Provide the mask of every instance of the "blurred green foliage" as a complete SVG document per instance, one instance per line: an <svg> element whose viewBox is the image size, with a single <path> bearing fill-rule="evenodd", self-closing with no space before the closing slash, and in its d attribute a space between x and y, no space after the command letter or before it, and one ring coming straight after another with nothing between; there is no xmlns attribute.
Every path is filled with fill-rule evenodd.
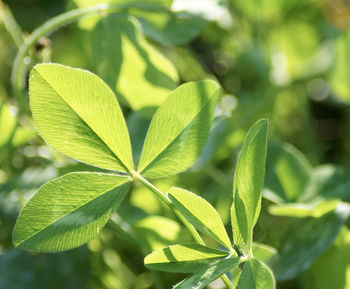
<svg viewBox="0 0 350 289"><path fill-rule="evenodd" d="M140 157L142 144L153 110L178 83L211 78L221 83L222 90L209 139L195 165L185 173L155 181L156 186L165 191L173 186L184 187L202 196L216 208L228 230L234 164L246 131L258 118L270 118L269 142L262 212L254 232L254 240L269 245L278 252L269 263L278 280L277 287L283 289L350 289L350 276L348 204L350 200L349 171L350 167L350 3L345 0L264 0L196 0L154 1L109 0L108 3L133 3L148 2L165 7L171 7L172 11L148 11L128 7L108 17L103 13L68 23L31 47L25 61L29 68L37 63L50 61L91 70L105 80L124 101L123 109L131 136L136 162ZM70 10L103 3L99 1L66 0L56 1L33 0L0 1L0 157L0 288L22 289L35 288L86 288L90 289L139 288L169 288L184 276L150 271L144 267L143 258L153 250L190 239L173 214L146 189L136 184L134 190L98 237L82 248L59 254L31 254L12 247L11 235L19 210L41 185L54 177L73 171L89 171L89 167L60 155L45 145L36 133L29 113L27 91L22 91L20 97L14 93L10 75L18 48L34 29L53 17ZM133 105L137 96L145 103L140 106ZM203 237L214 249L219 244ZM211 288L220 288L220 282L215 282ZM126 26L113 27L123 20ZM154 94L147 98L142 92Z"/></svg>

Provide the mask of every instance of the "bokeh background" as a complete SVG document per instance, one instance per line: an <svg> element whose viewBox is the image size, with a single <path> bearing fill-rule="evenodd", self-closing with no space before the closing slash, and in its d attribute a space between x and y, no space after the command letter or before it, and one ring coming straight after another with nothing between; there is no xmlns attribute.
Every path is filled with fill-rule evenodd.
<svg viewBox="0 0 350 289"><path fill-rule="evenodd" d="M223 88L210 138L199 159L190 170L175 177L159 180L154 183L165 191L174 185L188 189L208 199L220 213L229 231L229 214L234 166L245 134L253 123L262 117L270 119L268 160L262 213L255 232L255 240L272 246L279 252L270 263L278 280L277 289L350 289L350 240L349 221L344 218L340 220L332 215L339 203L347 204L350 199L350 2L345 0L226 0L155 0L150 2L170 8L172 13L134 9L123 9L118 13L131 18L137 23L141 36L130 45L149 45L170 61L172 77L176 84L208 78L217 80ZM143 267L143 257L154 249L178 242L190 240L170 211L166 208L147 190L135 184L132 193L104 230L86 246L68 252L53 254L36 254L13 248L11 234L20 209L42 184L55 177L72 171L92 169L64 157L45 145L34 129L29 108L27 90L16 94L10 78L14 60L19 48L33 30L53 17L70 10L92 6L103 1L69 0L46 1L42 0L0 1L0 289L61 289L168 288L185 276L151 272ZM123 65L136 56L115 39L129 36L117 28L108 32L99 32L98 17L83 18L77 22L65 24L32 47L25 61L29 71L34 64L49 61L90 70L98 74L110 85L110 73L120 73L103 65ZM136 160L139 156L150 118L158 102L151 109L138 105L120 88L120 95L131 136ZM147 86L147 74L138 79L133 73L122 74L135 92ZM157 68L157 57L146 60L146 53L138 61L153 73ZM108 0L109 3L138 2L127 0ZM210 288L222 288L220 282L214 282ZM132 238L120 224L133 231ZM100 34L106 46L98 46ZM117 46L108 47L110 42Z"/></svg>

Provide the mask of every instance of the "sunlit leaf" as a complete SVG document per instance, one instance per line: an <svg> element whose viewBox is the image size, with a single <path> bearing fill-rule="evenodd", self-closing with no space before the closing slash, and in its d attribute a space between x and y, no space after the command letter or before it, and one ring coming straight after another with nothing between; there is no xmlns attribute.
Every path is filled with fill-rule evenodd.
<svg viewBox="0 0 350 289"><path fill-rule="evenodd" d="M308 204L310 203L293 203L281 204L269 207L269 213L278 216L286 216L299 218L312 217L318 218L332 211L336 208L340 201L336 199L329 200L324 200L319 202Z"/></svg>
<svg viewBox="0 0 350 289"><path fill-rule="evenodd" d="M196 272L205 267L210 263L224 257L228 256L228 252L221 251L209 248L205 246L197 244L183 244L179 245L175 245L155 251L150 254L146 257L144 261L147 268L154 270L164 271L171 272L178 272L187 273Z"/></svg>
<svg viewBox="0 0 350 289"><path fill-rule="evenodd" d="M108 220L113 210L120 205L126 194L129 185L128 178L114 175L98 173L71 173L62 177L54 179L43 185L29 202L25 206L22 210L17 220L13 235L13 243L17 247L32 251L49 252L66 250L80 246L92 239L103 227Z"/></svg>
<svg viewBox="0 0 350 289"><path fill-rule="evenodd" d="M153 112L165 99L171 91L176 88L178 80L177 72L174 67L163 55L148 44L140 31L140 26L138 22L135 18L111 15L101 19L92 32L92 52L98 74L115 90L118 96L121 96L125 103L135 111L141 111L147 115Z"/></svg>
<svg viewBox="0 0 350 289"><path fill-rule="evenodd" d="M272 271L263 263L257 259L252 258L245 263L236 289L274 289L276 285Z"/></svg>
<svg viewBox="0 0 350 289"><path fill-rule="evenodd" d="M260 213L261 203L261 194L264 181L267 140L267 130L268 120L260 120L250 129L244 141L241 153L235 171L233 185L233 201L231 209L231 220L234 239L234 243L245 252L251 254L251 249L253 230L255 224Z"/></svg>
<svg viewBox="0 0 350 289"><path fill-rule="evenodd" d="M143 242L144 246L148 246L149 250L157 250L178 241L181 229L181 226L175 221L171 219L161 216L151 215L138 220L132 224L134 230L139 239Z"/></svg>
<svg viewBox="0 0 350 289"><path fill-rule="evenodd" d="M132 170L133 166L129 136L125 121L117 100L110 88L97 76L87 71L72 68L57 64L39 64L33 68L30 77L29 84L30 104L34 120L40 134L47 143L60 152L72 158L101 168L122 171Z"/></svg>
<svg viewBox="0 0 350 289"><path fill-rule="evenodd" d="M138 172L144 176L152 178L169 176L183 171L190 167L196 159L201 151L207 139L209 131L212 121L219 87L215 82L208 80L197 82L191 82L181 86L171 93L154 115L151 122L145 141L138 168Z"/></svg>
<svg viewBox="0 0 350 289"><path fill-rule="evenodd" d="M218 213L212 205L204 199L197 195L185 190L178 188L173 187L168 191L168 196L172 203L179 212L198 230L206 234L228 248L231 248L231 243L221 219Z"/></svg>
<svg viewBox="0 0 350 289"><path fill-rule="evenodd" d="M233 258L225 259L217 261L200 270L200 271L193 275L185 279L173 287L173 289L199 289L204 288L211 282L215 280L223 274L225 273L235 266L240 262L240 257L235 257Z"/></svg>

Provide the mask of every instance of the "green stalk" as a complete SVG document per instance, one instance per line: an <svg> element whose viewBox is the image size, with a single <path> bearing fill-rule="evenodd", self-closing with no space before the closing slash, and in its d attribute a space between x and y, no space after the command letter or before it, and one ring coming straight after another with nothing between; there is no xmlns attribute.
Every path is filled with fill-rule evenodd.
<svg viewBox="0 0 350 289"><path fill-rule="evenodd" d="M187 220L180 212L178 212L171 202L166 196L164 193L163 193L156 187L146 179L140 175L136 172L133 172L133 177L154 193L161 200L171 208L176 215L181 221L189 231L196 242L202 245L206 245L202 239L199 234L196 230ZM220 276L220 277L226 286L226 287L230 289L234 289L233 285L227 276L227 275L224 274Z"/></svg>
<svg viewBox="0 0 350 289"><path fill-rule="evenodd" d="M156 187L142 176L135 172L133 172L133 177L154 193L158 198L171 208L176 215L183 223L189 231L193 237L196 242L202 245L206 245L202 239L199 234L195 229L176 209L164 193L163 193Z"/></svg>
<svg viewBox="0 0 350 289"><path fill-rule="evenodd" d="M22 103L22 93L25 86L26 65L28 65L31 59L25 60L32 46L34 46L40 38L47 35L61 27L78 20L83 17L90 16L98 14L113 13L119 12L120 10L133 8L134 9L157 11L169 11L166 7L158 5L143 3L126 3L122 4L102 4L95 6L81 9L77 9L64 13L49 20L34 30L20 47L13 64L13 69L11 75L11 80L13 87L13 92L19 103Z"/></svg>

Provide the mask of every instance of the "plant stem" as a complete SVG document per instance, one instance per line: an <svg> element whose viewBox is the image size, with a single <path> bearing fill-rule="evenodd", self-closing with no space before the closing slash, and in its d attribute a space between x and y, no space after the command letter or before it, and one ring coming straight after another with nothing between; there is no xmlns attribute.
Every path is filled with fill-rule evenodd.
<svg viewBox="0 0 350 289"><path fill-rule="evenodd" d="M187 220L181 213L176 210L176 209L164 193L163 194L160 190L147 180L136 172L134 170L133 173L133 177L154 193L165 203L171 208L176 215L183 223L189 231L196 242L202 245L206 245L202 239L199 234L196 230ZM227 288L231 289L235 289L233 285L227 276L227 275L224 274L220 276L220 277ZM236 252L230 249L230 253L236 254Z"/></svg>
<svg viewBox="0 0 350 289"><path fill-rule="evenodd" d="M154 193L155 193L158 198L171 208L178 218L179 218L189 231L193 237L196 242L202 245L206 245L202 239L199 234L195 229L176 209L164 193L163 193L156 187L142 176L137 173L138 172L133 172L133 177Z"/></svg>
<svg viewBox="0 0 350 289"><path fill-rule="evenodd" d="M76 21L83 17L107 13L114 13L124 9L128 9L130 8L143 10L162 11L169 11L166 7L158 5L143 3L126 3L122 4L102 4L91 7L81 9L77 9L69 11L53 18L52 18L34 30L21 46L15 58L11 75L11 80L13 87L13 92L19 103L22 101L22 93L25 86L25 80L26 66L29 64L30 60L26 61L25 59L33 45L42 37L47 35L56 30L60 27L72 22Z"/></svg>
<svg viewBox="0 0 350 289"><path fill-rule="evenodd" d="M226 287L230 289L234 289L234 287L230 280L229 279L226 274L224 274L220 276L221 279L226 286Z"/></svg>

